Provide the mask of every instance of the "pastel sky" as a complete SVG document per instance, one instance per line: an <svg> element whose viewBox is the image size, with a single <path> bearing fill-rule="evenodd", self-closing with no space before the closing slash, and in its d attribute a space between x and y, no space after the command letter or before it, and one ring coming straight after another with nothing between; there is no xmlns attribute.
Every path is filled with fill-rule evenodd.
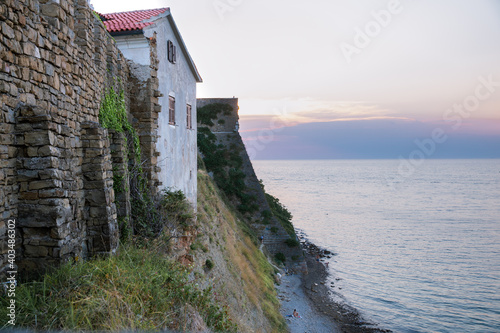
<svg viewBox="0 0 500 333"><path fill-rule="evenodd" d="M413 142L418 139L431 138L433 129L442 128L451 139L457 138L457 146L451 147L450 139L434 157L479 157L500 157L500 29L500 2L496 0L356 0L315 0L309 1L285 0L144 0L140 1L114 0L92 0L95 9L103 13L164 7L169 7L204 81L198 88L198 97L239 97L241 131L248 145L259 143L257 158L271 158L275 152L288 152L279 158L348 158L397 157L411 152L411 145L405 148L390 144L396 142ZM382 136L393 135L368 151L362 144L351 145L353 132L358 140L376 142ZM309 148L309 153L301 155L297 149L283 149L288 146L301 144ZM394 132L386 126L393 123ZM332 131L345 134L332 136ZM475 140L464 138L473 135Z"/></svg>

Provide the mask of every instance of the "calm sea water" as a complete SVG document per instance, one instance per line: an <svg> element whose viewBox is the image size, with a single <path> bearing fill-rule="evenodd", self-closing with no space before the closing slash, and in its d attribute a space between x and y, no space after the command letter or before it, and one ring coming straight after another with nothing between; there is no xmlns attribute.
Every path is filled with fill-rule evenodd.
<svg viewBox="0 0 500 333"><path fill-rule="evenodd" d="M317 161L253 161L257 176L263 180L268 192L278 197L294 215L293 224L315 243L336 253L329 265L335 284L333 290L341 300L356 308L368 319L396 332L500 332L500 160L428 160L411 173L404 171L402 176L398 173L399 161L391 160L321 160Z"/></svg>

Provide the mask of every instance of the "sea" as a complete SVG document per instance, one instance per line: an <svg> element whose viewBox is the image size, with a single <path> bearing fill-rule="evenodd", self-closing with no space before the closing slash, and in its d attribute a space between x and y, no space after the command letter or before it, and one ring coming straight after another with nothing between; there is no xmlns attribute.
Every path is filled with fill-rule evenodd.
<svg viewBox="0 0 500 333"><path fill-rule="evenodd" d="M336 254L329 260L330 286L334 299L357 309L366 320L396 332L500 332L500 159L483 160L427 160L416 163L400 160L252 160L258 178L263 180L267 192L277 197L291 211L295 228L315 244Z"/></svg>

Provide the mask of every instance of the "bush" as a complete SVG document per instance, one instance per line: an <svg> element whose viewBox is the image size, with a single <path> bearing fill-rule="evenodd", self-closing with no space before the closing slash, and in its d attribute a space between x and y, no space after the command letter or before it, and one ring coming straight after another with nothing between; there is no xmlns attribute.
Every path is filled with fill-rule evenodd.
<svg viewBox="0 0 500 333"><path fill-rule="evenodd" d="M276 253L274 257L277 262L280 263L285 263L286 259L285 255L282 253Z"/></svg>
<svg viewBox="0 0 500 333"><path fill-rule="evenodd" d="M215 120L221 112L225 115L230 115L231 111L234 109L229 105L221 103L211 103L197 109L197 120L199 124L210 126L214 126L213 120Z"/></svg>
<svg viewBox="0 0 500 333"><path fill-rule="evenodd" d="M210 270L214 267L214 263L209 259L207 259L205 263L205 267L209 270Z"/></svg>
<svg viewBox="0 0 500 333"><path fill-rule="evenodd" d="M259 208L256 202L256 196L248 194L249 190L245 183L246 174L241 170L243 164L243 160L238 149L227 149L223 144L218 144L216 136L212 133L208 127L202 126L198 128L198 147L202 157L204 165L208 171L213 173L213 177L217 185L224 193L229 198L233 200L239 212L243 214L256 212ZM199 121L200 124L208 124L208 120L202 118L206 120ZM198 110L199 111L209 106L208 105Z"/></svg>
<svg viewBox="0 0 500 333"><path fill-rule="evenodd" d="M136 235L145 238L158 238L163 232L168 233L167 237L174 237L179 227L189 227L194 221L194 213L190 203L186 199L182 191L172 191L164 190L153 200L148 194L137 191L132 191L132 215L134 223L134 230Z"/></svg>
<svg viewBox="0 0 500 333"><path fill-rule="evenodd" d="M292 214L288 210L279 200L279 199L267 193L264 194L273 214L278 220L281 224L285 230L292 238L296 238L294 227L291 221L292 219Z"/></svg>
<svg viewBox="0 0 500 333"><path fill-rule="evenodd" d="M272 233L277 233L278 232L278 228L273 226L274 227L270 227L272 228L270 229Z"/></svg>
<svg viewBox="0 0 500 333"><path fill-rule="evenodd" d="M290 238L285 240L285 244L290 247L296 247L300 245L300 242L295 239Z"/></svg>

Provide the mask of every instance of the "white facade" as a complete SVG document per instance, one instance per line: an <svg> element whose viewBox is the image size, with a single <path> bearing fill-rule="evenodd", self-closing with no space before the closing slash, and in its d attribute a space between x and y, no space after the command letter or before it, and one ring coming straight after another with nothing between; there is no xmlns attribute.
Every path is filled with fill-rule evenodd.
<svg viewBox="0 0 500 333"><path fill-rule="evenodd" d="M115 37L116 42L118 47L126 59L132 60L136 63L142 65L150 66L150 61L149 44L147 40L143 34L137 34L135 35L129 35L119 36Z"/></svg>
<svg viewBox="0 0 500 333"><path fill-rule="evenodd" d="M150 65L150 50L146 37L151 38L156 33L157 52L159 61L158 68L159 90L164 95L158 99L161 109L158 121L158 140L155 147L159 153L158 164L161 170L158 176L163 188L174 190L181 190L196 209L197 197L197 137L196 114L196 83L202 81L172 18L169 11L151 19L154 24L143 28L144 34L123 36L115 36L118 46L125 57L141 65ZM167 46L169 40L176 48L176 63L171 63L167 58L168 51ZM175 101L175 123L171 124L169 120L169 97L173 97ZM191 111L191 125L188 124L187 109L189 104Z"/></svg>

